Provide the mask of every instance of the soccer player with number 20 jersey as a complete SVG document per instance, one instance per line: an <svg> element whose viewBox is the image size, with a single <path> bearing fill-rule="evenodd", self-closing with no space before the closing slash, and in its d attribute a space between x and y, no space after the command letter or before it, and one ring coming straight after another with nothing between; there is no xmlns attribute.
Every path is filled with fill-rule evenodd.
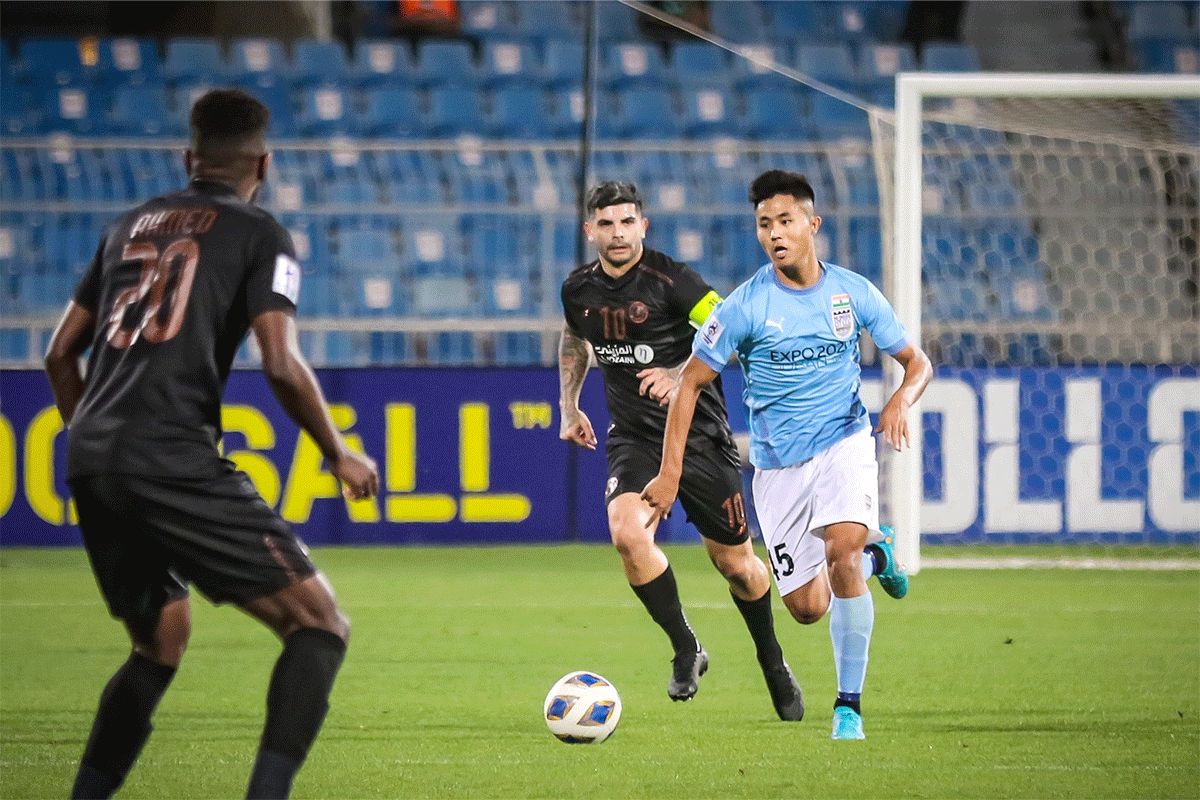
<svg viewBox="0 0 1200 800"><path fill-rule="evenodd" d="M874 605L865 579L874 573L890 595L903 597L908 584L879 520L877 464L869 417L860 399L859 330L865 326L879 347L903 365L904 379L881 411L876 429L896 451L908 440L907 411L923 392L933 373L928 357L910 337L879 290L857 273L817 260L812 241L820 226L811 186L802 175L774 170L761 174L750 187L759 243L771 259L714 311L697 336L668 413L660 470L640 494L657 519L671 508L691 454L684 446L700 394L715 381L730 357L736 354L745 375L744 398L749 411L754 502L776 581L786 607L799 623L812 624L829 612L838 689L831 737L838 739L864 739L860 702L874 621Z"/></svg>

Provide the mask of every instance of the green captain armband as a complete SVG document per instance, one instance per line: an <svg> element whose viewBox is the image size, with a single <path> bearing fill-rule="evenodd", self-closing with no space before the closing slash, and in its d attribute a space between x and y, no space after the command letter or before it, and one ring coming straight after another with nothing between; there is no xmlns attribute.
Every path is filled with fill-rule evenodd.
<svg viewBox="0 0 1200 800"><path fill-rule="evenodd" d="M715 290L711 290L695 304L689 313L689 320L691 325L698 330L704 323L715 307L722 302L722 298Z"/></svg>

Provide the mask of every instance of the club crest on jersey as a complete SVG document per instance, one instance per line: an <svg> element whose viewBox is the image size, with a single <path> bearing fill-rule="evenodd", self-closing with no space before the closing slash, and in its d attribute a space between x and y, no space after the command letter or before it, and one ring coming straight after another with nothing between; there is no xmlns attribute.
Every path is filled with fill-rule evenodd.
<svg viewBox="0 0 1200 800"><path fill-rule="evenodd" d="M844 340L850 338L855 329L854 315L849 294L836 294L831 297L831 318L833 333L839 339Z"/></svg>

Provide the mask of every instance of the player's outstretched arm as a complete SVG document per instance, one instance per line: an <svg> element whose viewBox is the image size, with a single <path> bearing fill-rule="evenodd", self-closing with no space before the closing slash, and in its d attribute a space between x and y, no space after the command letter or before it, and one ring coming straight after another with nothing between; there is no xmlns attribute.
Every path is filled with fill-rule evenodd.
<svg viewBox="0 0 1200 800"><path fill-rule="evenodd" d="M564 326L559 346L560 386L560 438L592 450L596 448L597 440L588 416L579 408L579 399L589 363L589 345L585 340L575 335L568 327Z"/></svg>
<svg viewBox="0 0 1200 800"><path fill-rule="evenodd" d="M645 486L640 497L654 509L646 527L666 517L675 500L682 471L684 452L700 389L717 378L718 373L694 355L685 363L677 389L670 401L663 441L662 457L659 473Z"/></svg>
<svg viewBox="0 0 1200 800"><path fill-rule="evenodd" d="M44 365L56 404L65 424L69 426L84 388L84 379L80 370L79 359L91 343L94 335L96 317L95 313L77 304L72 300L68 304L49 342L44 359Z"/></svg>
<svg viewBox="0 0 1200 800"><path fill-rule="evenodd" d="M902 382L880 413L875 432L883 434L886 441L898 452L909 442L907 414L910 407L919 399L932 377L932 368L930 360L922 348L915 344L911 344L893 356L904 368L904 377Z"/></svg>
<svg viewBox="0 0 1200 800"><path fill-rule="evenodd" d="M379 478L375 462L367 456L350 450L330 416L325 398L316 377L300 350L294 316L286 311L272 310L258 315L252 325L263 356L263 370L276 397L286 412L313 438L330 466L330 470L343 484L345 494L352 499L362 499L374 496L378 492Z"/></svg>

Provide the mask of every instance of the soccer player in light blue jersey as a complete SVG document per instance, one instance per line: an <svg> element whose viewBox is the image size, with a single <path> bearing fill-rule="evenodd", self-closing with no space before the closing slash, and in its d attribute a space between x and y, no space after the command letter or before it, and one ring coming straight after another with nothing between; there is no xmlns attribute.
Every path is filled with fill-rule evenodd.
<svg viewBox="0 0 1200 800"><path fill-rule="evenodd" d="M749 410L754 501L779 592L792 617L802 624L813 624L829 612L838 689L831 736L836 739L864 739L860 704L875 613L866 578L875 573L890 594L907 581L880 526L878 511L878 469L869 416L860 398L859 332L861 327L904 368L904 380L883 408L875 428L897 452L908 440L907 411L921 395L933 374L928 356L911 338L880 291L861 275L817 259L812 238L820 227L811 186L802 175L772 169L756 178L750 189L759 242L770 260L713 311L695 340L668 414L660 470L641 495L655 510L654 522L668 513L678 489L687 434L699 389L713 381L735 352L745 375L744 399Z"/></svg>

